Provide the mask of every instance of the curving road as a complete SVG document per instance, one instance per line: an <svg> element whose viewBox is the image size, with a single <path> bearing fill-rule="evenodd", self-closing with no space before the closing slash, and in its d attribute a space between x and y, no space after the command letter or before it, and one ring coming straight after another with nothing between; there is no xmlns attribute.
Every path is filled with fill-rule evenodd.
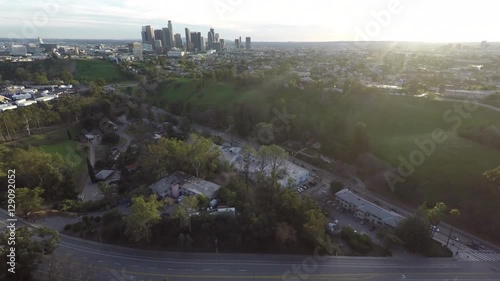
<svg viewBox="0 0 500 281"><path fill-rule="evenodd" d="M500 263L458 261L451 259L400 258L340 257L326 256L323 250L318 249L317 254L308 256L241 254L187 253L152 251L121 247L88 241L62 235L60 243L54 254L64 256L65 260L95 267L95 280L104 281L133 280L166 280L170 281L183 280L282 280L286 281L311 280L370 280L377 281L410 280L440 281L449 280L500 281ZM40 275L46 274L49 261L40 264L39 271ZM37 227L18 218L17 227L24 225ZM4 222L7 218L3 209L1 213Z"/></svg>

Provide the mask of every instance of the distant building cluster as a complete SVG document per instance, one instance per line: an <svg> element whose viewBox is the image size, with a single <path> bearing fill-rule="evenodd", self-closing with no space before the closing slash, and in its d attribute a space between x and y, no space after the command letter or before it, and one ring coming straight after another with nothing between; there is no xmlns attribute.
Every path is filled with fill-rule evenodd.
<svg viewBox="0 0 500 281"><path fill-rule="evenodd" d="M181 51L198 53L212 50L216 52L222 52L228 48L225 43L225 39L220 38L220 34L215 32L214 28L210 28L207 34L207 37L203 37L201 32L192 31L188 28L184 28L184 41L182 38L180 33L174 33L172 22L169 20L166 27L159 29L155 29L150 25L143 26L141 32L142 44L141 48L136 41L135 49L139 54L139 50L149 52L161 52L173 57L178 57L183 53ZM235 49L242 49L251 50L251 37L246 37L245 45L242 44L241 37L235 40L236 44Z"/></svg>
<svg viewBox="0 0 500 281"><path fill-rule="evenodd" d="M46 102L55 99L64 94L74 93L77 91L74 90L72 85L47 85L45 86L33 86L30 88L26 88L23 86L10 86L5 88L0 91L0 112L27 106L34 104L38 102Z"/></svg>

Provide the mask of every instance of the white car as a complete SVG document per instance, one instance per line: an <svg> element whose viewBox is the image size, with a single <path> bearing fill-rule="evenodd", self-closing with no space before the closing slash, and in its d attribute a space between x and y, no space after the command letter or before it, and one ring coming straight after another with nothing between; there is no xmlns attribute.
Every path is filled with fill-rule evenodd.
<svg viewBox="0 0 500 281"><path fill-rule="evenodd" d="M439 232L441 230L436 226L432 225L431 224L430 229L435 232Z"/></svg>

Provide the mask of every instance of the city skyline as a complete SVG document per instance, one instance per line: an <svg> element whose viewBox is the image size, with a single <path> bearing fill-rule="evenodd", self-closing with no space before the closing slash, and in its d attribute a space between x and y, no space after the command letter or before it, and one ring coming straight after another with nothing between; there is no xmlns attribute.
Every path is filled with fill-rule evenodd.
<svg viewBox="0 0 500 281"><path fill-rule="evenodd" d="M11 38L54 38L77 39L118 39L141 40L136 29L149 24L155 28L168 27L168 19L172 20L174 27L174 34L179 33L185 38L184 28L201 32L205 35L210 27L215 27L224 39L238 38L243 35L252 37L253 41L300 42L345 41L412 41L435 42L474 42L486 40L492 42L500 42L500 35L494 28L500 25L500 20L496 16L491 1L481 0L473 2L453 2L448 0L435 3L429 0L415 1L405 0L349 1L332 1L313 0L291 4L282 0L271 1L237 1L219 0L209 1L195 0L187 7L185 3L158 3L150 0L138 1L120 1L112 0L104 1L88 0L85 4L71 3L66 0L48 0L42 3L23 0L15 2L0 0L3 9L9 15L0 19L0 37Z"/></svg>

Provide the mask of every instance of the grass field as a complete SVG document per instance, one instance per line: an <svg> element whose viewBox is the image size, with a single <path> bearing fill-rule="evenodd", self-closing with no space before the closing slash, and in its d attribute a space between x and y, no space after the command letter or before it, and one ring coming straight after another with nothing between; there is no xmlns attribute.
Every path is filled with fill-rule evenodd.
<svg viewBox="0 0 500 281"><path fill-rule="evenodd" d="M129 78L122 74L117 66L113 63L108 61L100 60L76 60L76 69L74 75L76 80L83 81L94 81L102 77L108 83L121 82L130 80Z"/></svg>
<svg viewBox="0 0 500 281"><path fill-rule="evenodd" d="M68 139L67 130L68 129L64 128L53 132L45 134L36 135L29 137L8 145L9 146L25 147L29 146L38 147L43 151L52 154L59 153L62 157L65 164L73 166L75 183L80 183L82 179L83 175L85 175L86 163L83 154L83 147L76 142ZM80 133L81 129L77 127L72 127L70 130L72 136L75 137Z"/></svg>
<svg viewBox="0 0 500 281"><path fill-rule="evenodd" d="M500 113L481 107L471 111L463 110L470 115L466 119L453 112L455 103L400 97L387 97L368 104L360 103L358 107L362 121L366 123L370 138L372 147L375 153L395 166L401 165L400 156L408 160L411 152L420 150L416 143L417 140L421 142L425 139L430 139L434 130L439 129L446 132L447 138L443 143L435 143L435 151L425 156L423 163L415 168L414 176L421 184L421 188L426 198L431 201L440 198L451 191L443 188L452 182L456 189L452 191L459 197L468 191L473 186L484 182L483 174L486 170L491 169L500 165L500 151L479 144L459 137L454 129L458 130L472 126L476 126L496 124L500 121ZM445 120L443 116L447 112L450 119Z"/></svg>
<svg viewBox="0 0 500 281"><path fill-rule="evenodd" d="M312 110L302 97L309 93L288 91L290 92L277 94L287 100L289 112L303 114L309 117L319 116L319 120L329 120L328 116L334 111L341 115L347 114L351 108L357 112L358 120L366 124L371 146L375 154L389 162L396 167L400 164L399 156L408 159L410 153L418 149L415 141L430 137L435 129L440 129L447 133L447 141L436 145L435 151L425 158L424 162L416 168L412 176L420 183L423 194L430 201L439 199L453 191L457 197L462 197L471 192L471 187L484 182L483 172L500 165L500 151L458 137L453 127L458 130L473 126L500 124L500 113L481 107L471 111L464 109L465 114L471 114L464 118L454 112L454 103L407 97L376 95L361 98L339 99L324 110L319 108ZM196 87L202 82L185 79L179 79L160 88L160 94L150 97L153 103L163 105L177 101L189 102L192 106L209 107L226 107L237 101L264 105L270 95L274 94L267 85L262 85L257 88L237 89L233 83L205 82L203 94ZM445 183L453 183L454 190L444 189Z"/></svg>

